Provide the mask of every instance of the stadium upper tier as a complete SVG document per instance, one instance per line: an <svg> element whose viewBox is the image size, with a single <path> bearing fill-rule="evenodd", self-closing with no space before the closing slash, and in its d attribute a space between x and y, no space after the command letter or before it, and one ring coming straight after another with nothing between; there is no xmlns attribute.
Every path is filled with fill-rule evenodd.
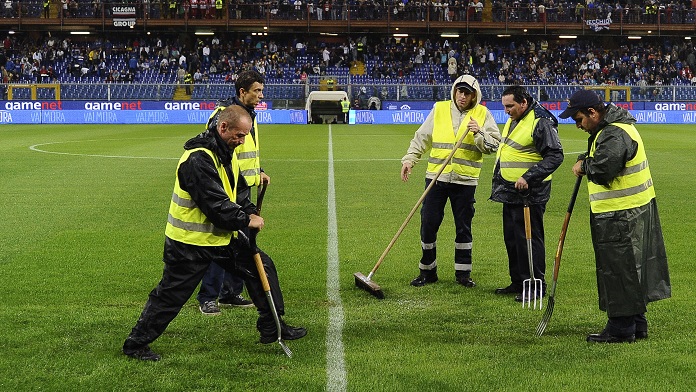
<svg viewBox="0 0 696 392"><path fill-rule="evenodd" d="M483 87L484 99L497 101L504 86L515 84L535 86L540 100L565 100L577 86L619 86L611 91L610 99L617 101L635 100L694 101L696 54L690 41L683 39L617 40L609 47L592 39L564 40L556 39L549 42L544 38L486 38L464 41L434 37L396 39L387 35L369 39L365 35L325 41L319 34L307 40L301 36L219 36L205 37L174 35L151 36L134 34L130 36L74 40L68 36L47 35L38 40L7 36L0 54L4 81L11 86L12 99L29 99L34 93L41 99L53 99L57 93L49 88L31 89L31 85L60 83L60 98L68 100L111 99L169 100L174 99L214 100L233 96L235 76L240 70L254 68L266 76L266 99L302 101L313 90L345 89L353 99L361 95L399 101L449 99L450 82L460 74L473 74Z"/></svg>
<svg viewBox="0 0 696 392"><path fill-rule="evenodd" d="M657 34L692 34L696 14L689 1L608 1L543 0L528 2L514 0L447 0L443 1L371 0L362 1L344 0L225 0L218 4L215 0L146 0L115 2L106 2L98 0L81 0L51 1L46 8L43 0L9 0L4 2L0 26L41 31L66 31L83 28L94 32L123 31L132 28L148 31L185 31L198 29L216 32L243 31L259 31L264 27L266 32L387 33L400 29L413 34L450 32L454 29L468 34L481 31L504 31L515 34L523 30L540 33L590 33L594 30L610 29L609 35L633 35L633 29L650 30Z"/></svg>

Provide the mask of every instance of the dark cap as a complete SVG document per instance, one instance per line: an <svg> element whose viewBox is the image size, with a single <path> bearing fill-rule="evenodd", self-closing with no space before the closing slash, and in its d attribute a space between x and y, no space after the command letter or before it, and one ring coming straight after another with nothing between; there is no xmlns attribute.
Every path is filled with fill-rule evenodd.
<svg viewBox="0 0 696 392"><path fill-rule="evenodd" d="M473 87L468 83L463 81L458 83L454 86L456 90L464 89L466 91L470 92L474 92L476 91L474 87Z"/></svg>
<svg viewBox="0 0 696 392"><path fill-rule="evenodd" d="M590 90L579 90L572 94L569 100L568 107L558 116L562 119L565 119L574 116L579 110L595 106L596 105L602 103L602 101L597 94Z"/></svg>

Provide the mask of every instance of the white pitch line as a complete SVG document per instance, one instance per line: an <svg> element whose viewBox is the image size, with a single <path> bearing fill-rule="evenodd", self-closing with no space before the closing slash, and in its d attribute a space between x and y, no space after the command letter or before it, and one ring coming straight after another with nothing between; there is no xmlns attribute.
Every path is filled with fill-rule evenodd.
<svg viewBox="0 0 696 392"><path fill-rule="evenodd" d="M326 339L326 355L327 363L326 373L327 377L326 390L330 392L339 392L346 391L347 384L344 357L344 351L342 339L344 316L340 292L338 244L335 190L334 168L331 125L329 125L328 148L328 227L327 250L327 295L329 302L329 320Z"/></svg>

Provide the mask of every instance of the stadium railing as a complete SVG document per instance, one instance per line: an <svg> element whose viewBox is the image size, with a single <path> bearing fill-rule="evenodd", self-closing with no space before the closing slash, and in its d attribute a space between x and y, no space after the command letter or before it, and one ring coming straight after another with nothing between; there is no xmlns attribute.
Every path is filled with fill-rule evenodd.
<svg viewBox="0 0 696 392"><path fill-rule="evenodd" d="M230 84L194 84L190 86L190 94L185 94L186 86L181 84L103 83L78 83L29 84L0 84L1 99L18 100L55 100L57 97L62 100L120 101L125 100L176 101L212 101L228 98L234 95L234 87ZM265 84L265 99L273 102L273 107L279 109L287 108L298 109L304 108L307 95L313 91L342 90L347 92L352 101L356 99L363 103L373 96L382 101L408 102L413 101L434 101L450 99L451 84L412 84L400 83L396 80L383 83L370 79L366 79L352 83L339 82L329 87L325 83ZM575 91L582 88L592 88L607 101L623 102L634 101L688 102L696 100L696 85L627 86L591 85L543 85L536 84L525 86L538 101L565 101ZM500 101L502 92L507 85L495 84L481 84L483 99L487 101Z"/></svg>

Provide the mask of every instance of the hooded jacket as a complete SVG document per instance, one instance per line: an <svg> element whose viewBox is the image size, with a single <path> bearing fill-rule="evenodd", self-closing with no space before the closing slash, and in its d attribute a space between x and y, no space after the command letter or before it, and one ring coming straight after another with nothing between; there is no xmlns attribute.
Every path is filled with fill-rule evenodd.
<svg viewBox="0 0 696 392"><path fill-rule="evenodd" d="M431 110L423 123L415 133L406 154L401 160L402 164L409 163L412 167L416 165L424 154L432 148L432 139L435 122L434 110ZM494 118L488 109L484 124L479 124L481 131L474 136L474 142L479 151L485 154L496 152L500 138L500 133ZM461 82L465 82L476 89L475 105L481 105L482 95L478 81L470 75L463 75L456 79L451 88L451 95L450 106L452 118L453 132L456 134L463 120L470 109L460 111L454 100L455 94L455 86ZM449 173L444 173L439 176L437 181L451 183L477 186L479 177L471 177L458 174L453 171ZM427 173L425 178L434 178L433 174Z"/></svg>
<svg viewBox="0 0 696 392"><path fill-rule="evenodd" d="M191 198L197 206L215 226L228 231L237 231L248 227L251 213L255 213L256 208L250 200L248 188L242 176L239 176L239 184L230 184L237 187L237 201L231 201L225 190L212 158L205 151L197 151L190 154L189 158L181 163L176 174L181 188L190 194ZM230 254L227 246L202 246L190 245L165 237L165 242L163 259L166 263L195 262L202 260L208 260L212 261L229 258ZM229 148L216 131L207 130L187 141L184 146L185 151L197 148L204 148L213 152L224 166L231 181L234 177L231 171L232 156Z"/></svg>
<svg viewBox="0 0 696 392"><path fill-rule="evenodd" d="M599 303L600 309L606 311L609 317L629 316L646 312L646 303L671 297L671 286L663 237L655 197L647 204L639 207L599 213L590 213L590 226L595 253ZM595 132L589 137L588 145L595 143L595 152L593 157L579 156L583 159L582 168L586 173L588 181L607 186L624 168L626 163L636 155L638 145L623 129L610 123L635 124L635 118L626 110L610 104L602 122L597 126L602 132Z"/></svg>
<svg viewBox="0 0 696 392"><path fill-rule="evenodd" d="M536 151L542 156L542 160L527 170L522 176L527 182L529 186L529 194L528 199L530 204L544 204L549 201L551 189L551 180L543 181L550 175L562 164L564 157L557 129L558 121L550 112L536 101L532 101L520 119L530 116L539 119L532 134ZM515 189L515 182L505 180L501 175L500 163L496 162L493 175L491 200L501 203L523 205L522 195ZM518 131L515 127L519 122L508 118L510 133Z"/></svg>

